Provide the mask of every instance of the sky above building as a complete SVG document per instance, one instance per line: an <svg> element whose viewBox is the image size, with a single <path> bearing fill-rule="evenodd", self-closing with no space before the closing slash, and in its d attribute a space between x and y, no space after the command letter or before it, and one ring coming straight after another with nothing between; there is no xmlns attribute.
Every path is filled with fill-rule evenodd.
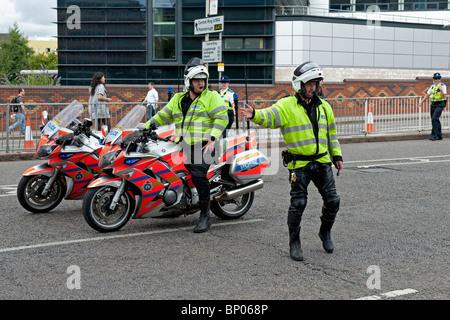
<svg viewBox="0 0 450 320"><path fill-rule="evenodd" d="M1 15L0 24L0 33L8 33L9 28L13 26L14 22L17 22L19 29L24 36L29 37L53 37L57 35L57 27L55 23L57 20L57 13L55 9L57 6L57 0L0 0Z"/></svg>

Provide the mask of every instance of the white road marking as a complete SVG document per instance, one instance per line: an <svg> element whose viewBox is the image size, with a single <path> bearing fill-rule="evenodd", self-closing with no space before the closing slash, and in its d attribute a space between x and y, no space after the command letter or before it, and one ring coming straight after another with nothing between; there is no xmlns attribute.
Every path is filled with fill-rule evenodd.
<svg viewBox="0 0 450 320"><path fill-rule="evenodd" d="M378 159L360 160L350 161L346 161L346 163L360 163L373 162L390 161L394 161L409 160L413 161L426 159L435 158L449 158L450 156L450 155L440 155L438 156L426 156L418 157L398 158L394 158Z"/></svg>
<svg viewBox="0 0 450 320"><path fill-rule="evenodd" d="M2 194L0 194L0 197L11 196L16 196L17 194L17 185L2 185L4 186L0 186L0 193L4 193Z"/></svg>
<svg viewBox="0 0 450 320"><path fill-rule="evenodd" d="M372 165L367 165L357 166L357 168L368 168L373 167L392 166L404 165L419 164L424 164L425 161L423 160L415 162L392 163L387 163ZM427 165L429 163L450 162L450 160L439 160L437 161L426 161Z"/></svg>
<svg viewBox="0 0 450 320"><path fill-rule="evenodd" d="M375 295L363 297L355 299L356 300L381 300L384 298L393 298L404 295L413 293L417 293L418 291L414 289L406 289L402 290L397 290L379 294L380 295Z"/></svg>
<svg viewBox="0 0 450 320"><path fill-rule="evenodd" d="M71 240L53 242L31 245L27 245L23 246L0 249L0 253L10 252L24 250L49 247L53 246L66 245L88 242L97 241L116 239L141 236L164 233L175 232L182 230L188 230L192 229L192 226L188 226L190 227L176 228L144 232L125 234L107 236L90 238ZM264 219L253 219L249 220L242 220L238 221L213 224L212 227L218 227L223 226L249 223L259 222L264 221Z"/></svg>
<svg viewBox="0 0 450 320"><path fill-rule="evenodd" d="M366 168L386 166L395 166L404 165L432 163L446 162L450 162L450 159L436 160L438 158L446 158L450 157L450 155L442 155L438 156L426 156L420 157L398 158L376 159L364 160L346 161L346 164L356 164L360 163L361 165L355 167L357 168ZM406 162L396 162L398 161L408 161ZM386 162L384 163L378 163L380 162ZM375 164L369 164L373 162Z"/></svg>

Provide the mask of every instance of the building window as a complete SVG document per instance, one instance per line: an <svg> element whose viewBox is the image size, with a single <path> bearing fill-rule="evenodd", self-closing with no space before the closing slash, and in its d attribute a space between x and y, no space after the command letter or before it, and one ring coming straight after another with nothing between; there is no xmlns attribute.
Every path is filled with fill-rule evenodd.
<svg viewBox="0 0 450 320"><path fill-rule="evenodd" d="M378 6L381 11L396 11L400 10L404 11L439 10L448 9L448 0L330 0L329 4L330 10L338 10L361 11L367 11L368 7L373 6Z"/></svg>
<svg viewBox="0 0 450 320"><path fill-rule="evenodd" d="M153 0L153 47L152 58L156 60L172 60L176 58L175 52L176 48L175 46L176 40L176 17L175 0Z"/></svg>
<svg viewBox="0 0 450 320"><path fill-rule="evenodd" d="M262 38L227 38L226 37L224 47L225 45L225 49L230 50L252 49L265 49L264 46L264 42Z"/></svg>

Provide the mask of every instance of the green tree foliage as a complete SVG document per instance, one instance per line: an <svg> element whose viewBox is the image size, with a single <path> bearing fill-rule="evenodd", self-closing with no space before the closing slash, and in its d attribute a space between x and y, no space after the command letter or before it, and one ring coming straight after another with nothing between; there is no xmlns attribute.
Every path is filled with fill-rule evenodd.
<svg viewBox="0 0 450 320"><path fill-rule="evenodd" d="M41 69L50 70L57 70L58 59L56 54L52 52L51 53L45 54L44 53L34 54L29 57L28 64L28 68L31 70L37 70Z"/></svg>
<svg viewBox="0 0 450 320"><path fill-rule="evenodd" d="M14 84L16 79L16 75L20 73L23 68L28 65L28 61L29 57L33 54L33 50L27 46L28 40L20 31L16 21L13 26L9 28L9 41L0 41L0 69L1 73L6 75L9 81Z"/></svg>
<svg viewBox="0 0 450 320"><path fill-rule="evenodd" d="M27 46L28 40L20 32L17 23L14 23L13 27L9 28L9 41L4 41L0 42L0 74L2 75L0 79L0 84L5 85L25 84L26 85L60 85L60 77L56 74L49 74L48 70L57 70L58 59L56 53L42 54L33 54L33 50ZM36 74L20 74L20 70L26 70L40 71Z"/></svg>

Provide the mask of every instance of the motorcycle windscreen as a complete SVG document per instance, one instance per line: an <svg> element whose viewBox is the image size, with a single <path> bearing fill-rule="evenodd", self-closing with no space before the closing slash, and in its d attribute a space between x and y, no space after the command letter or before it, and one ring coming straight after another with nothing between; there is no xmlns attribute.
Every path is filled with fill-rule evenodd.
<svg viewBox="0 0 450 320"><path fill-rule="evenodd" d="M50 139L55 133L59 131L60 128L67 128L73 120L79 117L83 113L84 108L82 104L76 100L75 100L62 110L51 120L47 124L42 131L44 135L48 135Z"/></svg>
<svg viewBox="0 0 450 320"><path fill-rule="evenodd" d="M108 143L115 144L119 142L122 136L122 131L129 129L134 129L139 124L146 113L146 107L142 105L136 105L133 109L128 112L125 116L107 135L105 140L105 144Z"/></svg>

